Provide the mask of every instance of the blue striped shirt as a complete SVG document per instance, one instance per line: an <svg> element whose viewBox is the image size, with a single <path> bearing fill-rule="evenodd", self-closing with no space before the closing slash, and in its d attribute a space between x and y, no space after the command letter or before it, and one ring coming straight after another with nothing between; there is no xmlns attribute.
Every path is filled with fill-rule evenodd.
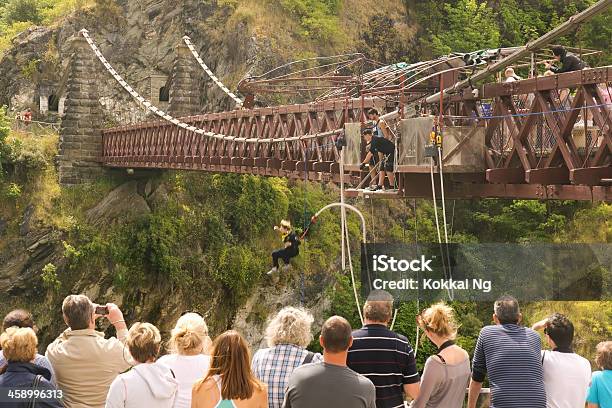
<svg viewBox="0 0 612 408"><path fill-rule="evenodd" d="M539 335L533 330L514 324L503 324L505 325L487 326L482 329L478 338L474 354L472 379L482 383L488 374L491 390L491 408L546 408L546 398L543 379L543 371L541 361L541 343Z"/></svg>
<svg viewBox="0 0 612 408"><path fill-rule="evenodd" d="M385 325L371 324L353 332L353 344L348 353L347 363L348 367L372 381L376 388L376 408L393 408L404 407L403 384L419 383L420 379L417 369L413 350L406 337L389 330Z"/></svg>

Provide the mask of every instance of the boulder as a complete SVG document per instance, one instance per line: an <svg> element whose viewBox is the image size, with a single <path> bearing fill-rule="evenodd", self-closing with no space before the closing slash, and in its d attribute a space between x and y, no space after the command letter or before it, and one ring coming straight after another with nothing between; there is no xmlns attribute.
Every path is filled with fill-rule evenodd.
<svg viewBox="0 0 612 408"><path fill-rule="evenodd" d="M122 221L133 219L151 212L150 208L146 201L137 191L138 183L134 180L121 185L112 191L101 201L94 207L86 212L86 216L89 223L96 225L110 224Z"/></svg>

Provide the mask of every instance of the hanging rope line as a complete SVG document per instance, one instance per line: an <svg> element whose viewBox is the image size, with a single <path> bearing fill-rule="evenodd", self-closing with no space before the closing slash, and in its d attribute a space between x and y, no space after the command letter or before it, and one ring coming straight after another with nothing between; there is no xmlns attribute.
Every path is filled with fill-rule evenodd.
<svg viewBox="0 0 612 408"><path fill-rule="evenodd" d="M222 90L231 98L236 102L236 107L242 107L243 101L228 89L217 77L209 68L204 62L199 55L189 37L185 35L183 38L184 42L190 50L194 58L195 58L206 73L217 86Z"/></svg>
<svg viewBox="0 0 612 408"><path fill-rule="evenodd" d="M184 122L168 114L155 106L148 100L143 97L131 86L126 82L107 60L95 44L86 29L83 29L78 33L83 36L96 56L105 68L122 87L126 91L144 107L157 116L179 127L206 137L220 140L250 143L270 143L274 142L279 143L312 139L329 136L336 135L343 133L343 129L338 129L326 132L281 138L274 139L272 138L249 138L230 136L211 132L194 126Z"/></svg>

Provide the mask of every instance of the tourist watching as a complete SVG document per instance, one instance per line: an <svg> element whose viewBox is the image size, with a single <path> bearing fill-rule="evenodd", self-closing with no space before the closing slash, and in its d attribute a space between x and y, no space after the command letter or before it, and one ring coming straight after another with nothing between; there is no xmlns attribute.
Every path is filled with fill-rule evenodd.
<svg viewBox="0 0 612 408"><path fill-rule="evenodd" d="M347 367L347 360L348 350L353 342L351 326L347 320L339 316L332 316L323 324L319 341L323 349L323 362L304 365L296 368L290 378L283 406L285 408L341 407L360 408L376 408L376 390L371 381Z"/></svg>
<svg viewBox="0 0 612 408"><path fill-rule="evenodd" d="M521 80L522 78L517 75L512 67L507 67L504 73L505 81L507 83Z"/></svg>
<svg viewBox="0 0 612 408"><path fill-rule="evenodd" d="M574 334L574 327L571 321L564 315L556 313L551 316L538 322L532 326L533 331L544 330L547 344L551 347L552 351L543 350L542 355L543 376L547 402L547 408L583 408L591 375L591 367L588 360L573 352L572 345Z"/></svg>
<svg viewBox="0 0 612 408"><path fill-rule="evenodd" d="M22 309L17 309L8 313L3 320L2 331L6 331L9 327L26 328L31 328L36 334L37 328L30 312ZM55 386L55 376L54 371L48 359L44 356L37 353L34 359L34 364L41 366L49 370L51 376L50 380ZM0 350L0 368L4 366L7 363L2 350Z"/></svg>
<svg viewBox="0 0 612 408"><path fill-rule="evenodd" d="M115 304L109 303L104 306L94 305L86 295L69 295L64 300L62 306L63 319L69 327L53 342L47 348L46 355L55 370L57 384L64 394L64 403L67 408L78 407L104 407L110 385L117 375L132 366L133 361L125 344L128 332L122 312ZM95 331L95 319L102 316L95 313L96 309L106 317L115 328L117 333L117 338L105 339L104 333Z"/></svg>
<svg viewBox="0 0 612 408"><path fill-rule="evenodd" d="M376 137L382 137L390 140L391 138L390 132L387 124L384 119L380 118L378 110L374 108L370 108L367 113L368 119L372 122L373 136Z"/></svg>
<svg viewBox="0 0 612 408"><path fill-rule="evenodd" d="M419 395L419 377L413 350L407 338L388 329L388 325L393 317L393 298L388 292L381 290L372 290L369 295L364 307L364 326L352 333L353 342L348 354L348 367L368 378L376 386L376 407L381 408L403 406L404 400L404 393L414 399Z"/></svg>
<svg viewBox="0 0 612 408"><path fill-rule="evenodd" d="M562 63L560 67L556 67L552 65L552 61L545 62L544 65L546 69L551 71L556 74L581 70L588 67L588 65L578 57L574 54L570 53L562 46L553 46L551 49L554 57L554 61Z"/></svg>
<svg viewBox="0 0 612 408"><path fill-rule="evenodd" d="M137 323L133 324L128 333L126 343L132 357L137 364L131 370L116 377L110 387L106 401L106 408L173 408L178 387L178 383L170 369L164 365L155 363L161 347L161 336L159 330L153 325L149 323Z"/></svg>
<svg viewBox="0 0 612 408"><path fill-rule="evenodd" d="M595 364L601 371L593 372L590 386L587 395L586 400L588 408L612 408L612 341L605 341L598 344L596 348L596 353Z"/></svg>
<svg viewBox="0 0 612 408"><path fill-rule="evenodd" d="M178 393L174 404L174 408L190 408L192 388L195 382L207 374L210 363L209 349L212 342L208 333L208 328L202 316L194 312L189 312L182 315L176 323L175 327L171 332L171 339L168 343L170 354L161 357L158 362L168 367L175 375L178 382Z"/></svg>
<svg viewBox="0 0 612 408"><path fill-rule="evenodd" d="M415 408L436 407L455 408L462 408L465 397L465 391L471 375L469 355L465 350L455 344L458 326L452 308L441 301L424 310L417 318L417 323L437 349L437 353L427 359L421 379L419 395L410 407Z"/></svg>
<svg viewBox="0 0 612 408"><path fill-rule="evenodd" d="M267 386L259 381L253 374L250 365L250 354L248 345L244 339L237 331L229 330L218 336L213 342L210 367L206 376L194 384L192 392L192 408L218 408L222 407L247 408L268 408L267 393Z"/></svg>
<svg viewBox="0 0 612 408"><path fill-rule="evenodd" d="M20 389L29 388L51 391L57 391L50 380L51 374L48 369L34 363L36 356L38 343L36 335L32 328L27 327L21 328L12 326L8 328L0 336L0 345L4 351L4 355L8 363L2 368L0 378L0 388ZM41 408L61 408L60 395L50 395L50 399L36 399L35 406ZM5 400L0 406L7 408L17 408L33 406L30 401L10 403Z"/></svg>
<svg viewBox="0 0 612 408"><path fill-rule="evenodd" d="M486 326L480 332L476 345L473 358L472 379L470 383L468 399L468 408L476 408L477 399L486 376L488 375L491 389L491 407L500 408L546 408L546 401L541 360L541 341L539 335L531 329L520 326L522 316L517 299L510 296L503 296L495 302L493 318L495 325Z"/></svg>
<svg viewBox="0 0 612 408"><path fill-rule="evenodd" d="M386 175L389 179L389 183L392 189L395 185L394 171L395 145L390 140L380 137L373 137L373 133L372 129L367 128L362 131L365 143L369 146L369 148L365 158L360 165L360 170L363 170L371 161L372 157L377 157L381 162L378 175L378 183L369 189L375 191L383 188Z"/></svg>
<svg viewBox="0 0 612 408"><path fill-rule="evenodd" d="M270 408L281 408L289 379L294 369L304 364L322 362L322 356L318 353L309 352L306 348L313 338L311 331L313 316L306 310L293 307L285 307L271 320L266 329L266 336L268 347L257 351L253 357L252 366L255 375L268 386L268 404Z"/></svg>

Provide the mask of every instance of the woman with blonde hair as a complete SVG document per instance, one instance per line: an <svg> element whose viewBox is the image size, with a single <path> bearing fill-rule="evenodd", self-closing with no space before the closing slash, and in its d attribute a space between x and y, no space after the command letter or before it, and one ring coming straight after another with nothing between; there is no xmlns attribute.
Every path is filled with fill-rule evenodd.
<svg viewBox="0 0 612 408"><path fill-rule="evenodd" d="M266 385L261 383L252 373L250 365L250 354L248 346L244 339L237 331L229 330L218 336L213 342L210 367L206 376L194 384L192 392L192 408L268 408Z"/></svg>
<svg viewBox="0 0 612 408"><path fill-rule="evenodd" d="M171 353L160 358L159 363L165 365L173 371L179 384L177 397L173 408L190 408L192 388L196 381L206 375L210 364L210 358L207 354L211 341L208 332L208 328L202 316L194 312L189 312L182 315L176 323L175 327L171 332L171 338L168 344Z"/></svg>
<svg viewBox="0 0 612 408"><path fill-rule="evenodd" d="M462 408L465 397L465 393L471 373L468 353L454 342L458 328L453 309L443 302L439 302L422 311L417 317L417 323L429 339L438 349L437 354L427 359L421 379L420 392L417 398L412 403L411 408L437 407L452 408Z"/></svg>
<svg viewBox="0 0 612 408"><path fill-rule="evenodd" d="M155 363L161 347L161 336L159 331L153 324L137 322L133 324L127 335L126 344L132 357L137 363L131 370L117 376L111 385L108 393L105 408L172 408L177 393L178 385L171 370L165 366Z"/></svg>
<svg viewBox="0 0 612 408"><path fill-rule="evenodd" d="M270 321L266 329L266 336L268 347L257 351L253 357L252 366L254 374L268 386L268 398L269 408L281 408L290 376L297 367L304 364L322 362L322 356L318 353L309 352L306 348L313 338L311 328L314 318L307 310L293 307L285 307Z"/></svg>
<svg viewBox="0 0 612 408"><path fill-rule="evenodd" d="M51 374L48 369L34 363L37 353L38 338L32 328L9 327L0 337L0 345L3 351L7 364L2 367L2 373L0 377L0 388L15 389L33 388L43 390L52 398L35 402L36 406L42 408L59 408L64 407L60 401L61 391L56 390L50 380ZM8 407L30 406L30 401L12 403L5 400L1 407Z"/></svg>

